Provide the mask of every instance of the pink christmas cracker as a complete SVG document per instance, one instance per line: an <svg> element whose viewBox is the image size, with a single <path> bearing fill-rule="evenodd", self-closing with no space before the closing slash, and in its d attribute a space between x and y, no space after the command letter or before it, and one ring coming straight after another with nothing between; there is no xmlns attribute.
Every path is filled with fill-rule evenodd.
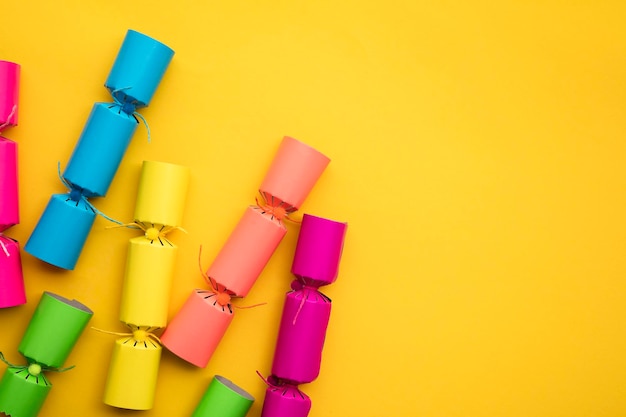
<svg viewBox="0 0 626 417"><path fill-rule="evenodd" d="M3 130L17 125L19 110L18 101L19 95L20 65L12 62L0 60L0 309L24 304L26 300L19 244L18 242L2 234L9 228L19 223L18 161L18 151L16 143L2 136Z"/></svg>
<svg viewBox="0 0 626 417"><path fill-rule="evenodd" d="M292 284L292 291L287 293L281 320L270 377L265 380L268 386L262 412L262 417L307 417L311 407L311 399L299 389L298 385L311 382L318 377L322 359L322 352L331 310L331 299L317 290L321 286L331 284L336 280L343 247L347 224L305 214L302 223L291 272L297 277Z"/></svg>

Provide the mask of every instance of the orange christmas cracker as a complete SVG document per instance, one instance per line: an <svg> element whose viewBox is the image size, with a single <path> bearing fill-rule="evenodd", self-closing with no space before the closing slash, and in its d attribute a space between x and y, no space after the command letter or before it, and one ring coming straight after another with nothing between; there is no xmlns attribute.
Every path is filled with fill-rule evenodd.
<svg viewBox="0 0 626 417"><path fill-rule="evenodd" d="M315 149L291 137L284 137L259 189L260 195L256 205L247 208L239 222L205 274L205 279L209 287L206 302L219 309L231 312L230 320L222 319L216 327L212 321L197 316L203 311L211 311L205 306L199 303L193 294L168 326L161 338L164 346L178 356L199 367L205 367L226 330L232 318L231 297L246 297L287 231L285 222L291 220L289 216L300 207L331 160ZM198 339L198 334L202 334L202 340Z"/></svg>

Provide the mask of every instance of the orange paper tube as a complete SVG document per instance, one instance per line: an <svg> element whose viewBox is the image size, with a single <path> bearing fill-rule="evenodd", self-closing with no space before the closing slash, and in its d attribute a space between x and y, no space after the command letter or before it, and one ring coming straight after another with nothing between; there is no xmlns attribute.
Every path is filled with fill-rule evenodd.
<svg viewBox="0 0 626 417"><path fill-rule="evenodd" d="M269 215L264 215L258 207L249 206L243 216L208 270L207 275L228 290L239 296L246 296L288 230L282 223Z"/></svg>
<svg viewBox="0 0 626 417"><path fill-rule="evenodd" d="M166 348L179 357L196 366L204 368L208 363L213 353L224 335L234 316L230 308L218 305L214 292L201 290L194 290L174 319L170 323L161 337L161 342Z"/></svg>
<svg viewBox="0 0 626 417"><path fill-rule="evenodd" d="M270 202L272 197L279 199L295 209L299 209L302 204L329 163L330 159L315 149L291 137L284 137L280 145L277 153L259 189L266 201Z"/></svg>

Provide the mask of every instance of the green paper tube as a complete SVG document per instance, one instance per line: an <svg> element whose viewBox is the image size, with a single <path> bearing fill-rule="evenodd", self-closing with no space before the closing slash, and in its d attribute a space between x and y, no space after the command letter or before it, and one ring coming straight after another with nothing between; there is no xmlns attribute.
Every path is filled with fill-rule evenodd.
<svg viewBox="0 0 626 417"><path fill-rule="evenodd" d="M39 412L52 386L42 374L36 376L29 374L27 367L8 367L0 381L0 412L13 417L35 417Z"/></svg>
<svg viewBox="0 0 626 417"><path fill-rule="evenodd" d="M192 417L245 417L255 399L248 393L224 377L216 375L212 380L204 395L193 414Z"/></svg>
<svg viewBox="0 0 626 417"><path fill-rule="evenodd" d="M18 349L20 353L32 362L36 362L52 368L61 367L64 363L85 327L93 315L92 310L75 300L70 300L49 292L44 292L27 328Z"/></svg>

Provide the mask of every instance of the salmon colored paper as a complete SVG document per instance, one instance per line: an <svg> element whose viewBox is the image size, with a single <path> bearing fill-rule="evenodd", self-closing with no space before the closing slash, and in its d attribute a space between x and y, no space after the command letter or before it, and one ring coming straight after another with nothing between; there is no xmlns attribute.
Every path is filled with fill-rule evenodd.
<svg viewBox="0 0 626 417"><path fill-rule="evenodd" d="M330 161L327 157L309 146L290 137L284 137L280 145L278 151L260 188L261 200L257 199L257 205L249 207L245 210L244 214L204 275L209 287L208 292L212 294L214 305L232 311L230 301L232 296L245 297L251 289L287 231L285 222L292 220L289 215L298 209ZM165 347L181 358L198 366L205 367L226 329L221 327L227 320L221 319L218 326L211 326L210 321L193 315L189 312L214 312L196 301L196 295L192 295L165 331L162 338ZM201 327L203 335L200 339L191 329L199 327L199 323L207 325Z"/></svg>

